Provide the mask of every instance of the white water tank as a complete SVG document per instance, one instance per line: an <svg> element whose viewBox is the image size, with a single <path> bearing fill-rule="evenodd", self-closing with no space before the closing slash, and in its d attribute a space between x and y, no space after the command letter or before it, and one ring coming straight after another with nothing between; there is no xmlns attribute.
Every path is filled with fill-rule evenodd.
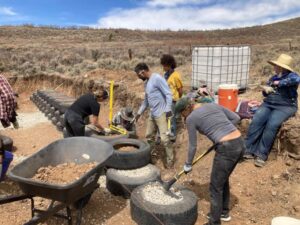
<svg viewBox="0 0 300 225"><path fill-rule="evenodd" d="M192 56L192 81L191 85L193 88L197 88L205 83L209 87L216 93L220 84L237 84L239 89L246 89L248 83L251 51L250 46L231 46L228 45L224 46L203 46L193 47Z"/></svg>

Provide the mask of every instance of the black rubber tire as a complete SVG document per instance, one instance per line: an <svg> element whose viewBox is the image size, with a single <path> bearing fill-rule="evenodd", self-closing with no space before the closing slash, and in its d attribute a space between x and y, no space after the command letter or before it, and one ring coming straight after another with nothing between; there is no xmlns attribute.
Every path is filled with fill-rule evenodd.
<svg viewBox="0 0 300 225"><path fill-rule="evenodd" d="M143 198L142 194L142 190L145 185L138 187L132 192L130 202L131 218L139 225L162 225L160 224L169 225L192 225L196 222L198 215L198 210L197 203L198 199L196 195L190 190L182 186L174 185L177 189L181 191L183 198L182 200L176 203L168 205L161 205L150 202Z"/></svg>
<svg viewBox="0 0 300 225"><path fill-rule="evenodd" d="M150 163L151 159L151 153L149 144L146 142L139 140L135 139L124 138L120 139L119 139L108 142L113 145L114 149L114 154L106 161L106 165L108 168L123 169L134 169L139 168L145 166ZM131 151L119 151L117 147L121 147L122 146L136 146L137 148Z"/></svg>
<svg viewBox="0 0 300 225"><path fill-rule="evenodd" d="M128 138L129 135L128 134L124 135L123 134L107 136L97 134L96 132L86 126L85 127L85 136L90 137L98 138L98 139L109 142L116 140L118 140L124 138Z"/></svg>
<svg viewBox="0 0 300 225"><path fill-rule="evenodd" d="M0 138L2 139L3 145L3 149L7 151L10 151L10 153L13 149L13 141L10 137L3 135L1 135Z"/></svg>
<svg viewBox="0 0 300 225"><path fill-rule="evenodd" d="M151 164L146 165L150 168L150 173L146 175L142 175L138 177L129 177L122 174L118 173L118 170L114 169L108 169L106 175L106 188L114 195L122 196L125 198L130 198L130 196L133 190L137 187L141 185L143 185L147 183L156 181L160 179L160 170L155 166Z"/></svg>

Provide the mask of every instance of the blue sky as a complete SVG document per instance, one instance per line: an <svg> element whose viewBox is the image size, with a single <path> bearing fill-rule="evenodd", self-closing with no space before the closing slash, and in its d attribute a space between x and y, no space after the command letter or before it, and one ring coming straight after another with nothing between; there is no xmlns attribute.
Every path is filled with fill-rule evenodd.
<svg viewBox="0 0 300 225"><path fill-rule="evenodd" d="M300 17L300 0L97 0L4 0L0 0L0 25L14 25L31 24L35 25L80 26L87 26L99 28L121 28L136 29L159 30L169 29L174 30L203 30L220 29L241 27L266 24L280 21L296 17Z"/></svg>

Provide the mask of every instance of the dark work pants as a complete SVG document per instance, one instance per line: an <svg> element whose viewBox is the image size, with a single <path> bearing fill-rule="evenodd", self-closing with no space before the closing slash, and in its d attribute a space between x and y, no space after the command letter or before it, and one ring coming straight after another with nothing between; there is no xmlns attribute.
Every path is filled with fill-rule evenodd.
<svg viewBox="0 0 300 225"><path fill-rule="evenodd" d="M67 137L80 136L85 136L85 125L84 121L81 117L81 116L71 110L67 110L65 113L64 117L66 129L67 131Z"/></svg>
<svg viewBox="0 0 300 225"><path fill-rule="evenodd" d="M212 170L211 174L210 189L211 202L210 221L209 220L210 225L220 225L221 223L220 218L222 214L227 214L229 211L230 191L229 186L229 177L239 161L243 155L245 150L244 138L240 137L235 139L218 144L216 148L216 153L214 158Z"/></svg>

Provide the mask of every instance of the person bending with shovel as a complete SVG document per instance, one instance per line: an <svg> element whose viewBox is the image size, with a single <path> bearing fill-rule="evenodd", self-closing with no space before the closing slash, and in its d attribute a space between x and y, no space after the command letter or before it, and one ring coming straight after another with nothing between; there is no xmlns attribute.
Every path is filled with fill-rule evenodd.
<svg viewBox="0 0 300 225"><path fill-rule="evenodd" d="M100 106L99 102L101 102L108 98L108 92L105 90L94 88L91 93L85 94L80 97L69 107L65 113L65 117L64 117L67 133L67 137L80 136L85 136L85 127L84 118L91 115L91 124L95 126L99 131L99 133L105 134L105 130L98 121L98 117L100 110Z"/></svg>
<svg viewBox="0 0 300 225"><path fill-rule="evenodd" d="M221 106L214 103L195 103L190 100L191 99L183 96L176 104L175 109L178 114L180 112L186 123L189 139L189 148L186 162L183 169L186 174L192 171L193 161L197 147L197 131L207 136L215 145L215 155L211 174L210 183L211 207L210 212L207 216L210 221L204 225L220 225L221 221L230 221L229 210L230 191L229 188L229 177L240 159L241 159L244 153L245 149L244 141L239 130L235 126L240 120L239 116L233 112Z"/></svg>

